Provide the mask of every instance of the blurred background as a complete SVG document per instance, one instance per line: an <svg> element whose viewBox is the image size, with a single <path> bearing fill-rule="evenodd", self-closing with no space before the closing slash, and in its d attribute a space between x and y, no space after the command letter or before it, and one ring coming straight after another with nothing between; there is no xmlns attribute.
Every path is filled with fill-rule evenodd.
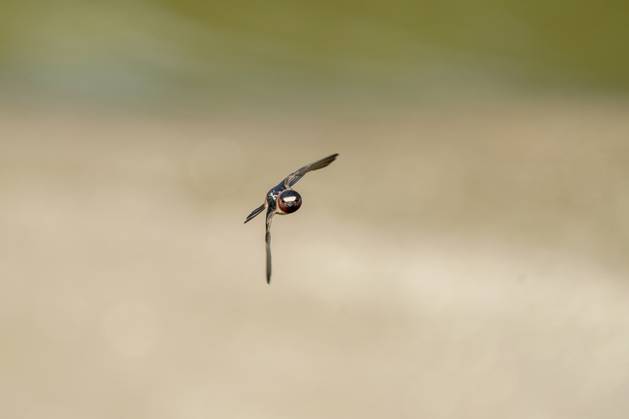
<svg viewBox="0 0 629 419"><path fill-rule="evenodd" d="M2 0L0 12L0 418L157 418L625 418L629 413L629 81L629 2L491 1L373 1L263 2L163 1L111 2ZM249 211L261 203L267 189L297 167L335 152L341 155L329 168L310 174L297 186L305 201L299 213L273 221L274 277L270 288L264 281L264 220L241 224Z"/></svg>

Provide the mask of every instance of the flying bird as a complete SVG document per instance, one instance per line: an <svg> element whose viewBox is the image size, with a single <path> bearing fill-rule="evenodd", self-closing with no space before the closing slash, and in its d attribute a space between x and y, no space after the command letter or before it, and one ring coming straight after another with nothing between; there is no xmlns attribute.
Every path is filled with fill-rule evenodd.
<svg viewBox="0 0 629 419"><path fill-rule="evenodd" d="M266 209L266 232L265 236L266 248L266 280L269 285L271 278L271 237L270 230L272 218L276 214L282 215L294 213L301 207L302 201L301 195L296 191L291 188L299 182L306 173L326 167L334 161L338 155L337 153L302 167L290 174L274 187L267 192L264 203L252 211L246 218L244 222L245 224L254 218Z"/></svg>

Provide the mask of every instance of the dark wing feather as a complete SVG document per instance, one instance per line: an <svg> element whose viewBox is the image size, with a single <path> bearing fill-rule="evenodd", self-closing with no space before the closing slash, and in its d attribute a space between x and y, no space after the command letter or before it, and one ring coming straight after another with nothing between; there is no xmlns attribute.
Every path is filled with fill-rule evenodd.
<svg viewBox="0 0 629 419"><path fill-rule="evenodd" d="M275 212L269 208L267 212L266 219L266 232L265 236L266 248L266 278L267 284L270 284L272 268L271 249L271 237L270 230L272 218Z"/></svg>
<svg viewBox="0 0 629 419"><path fill-rule="evenodd" d="M250 221L250 220L254 218L258 215L264 210L265 206L265 204L263 204L255 209L247 216L245 221L243 222L246 223Z"/></svg>
<svg viewBox="0 0 629 419"><path fill-rule="evenodd" d="M334 154L329 156L308 165L302 167L285 178L283 182L286 187L291 187L295 185L305 174L311 171L320 169L326 167L336 159L339 153Z"/></svg>

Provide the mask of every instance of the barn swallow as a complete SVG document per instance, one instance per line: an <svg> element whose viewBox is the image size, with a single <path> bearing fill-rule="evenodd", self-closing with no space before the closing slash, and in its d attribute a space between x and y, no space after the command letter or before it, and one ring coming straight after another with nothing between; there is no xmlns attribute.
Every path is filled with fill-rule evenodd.
<svg viewBox="0 0 629 419"><path fill-rule="evenodd" d="M282 215L294 213L301 207L302 201L301 195L292 188L306 173L326 167L338 157L338 153L324 158L308 165L304 166L290 174L274 187L267 192L264 203L260 206L252 211L246 218L244 223L248 222L266 209L266 233L265 237L266 247L266 278L267 284L270 284L271 276L271 239L270 230L272 218L276 214Z"/></svg>

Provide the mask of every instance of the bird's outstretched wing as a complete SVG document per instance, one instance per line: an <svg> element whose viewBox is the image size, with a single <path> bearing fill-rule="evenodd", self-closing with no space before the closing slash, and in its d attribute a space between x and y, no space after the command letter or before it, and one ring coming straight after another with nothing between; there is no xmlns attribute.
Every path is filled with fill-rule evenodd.
<svg viewBox="0 0 629 419"><path fill-rule="evenodd" d="M283 180L284 186L288 188L293 186L307 173L311 171L320 169L326 167L336 159L339 153L334 154L329 156L308 165L302 167L289 175Z"/></svg>
<svg viewBox="0 0 629 419"><path fill-rule="evenodd" d="M271 236L270 231L271 223L273 216L275 212L271 208L267 211L266 220L266 232L265 236L266 248L266 278L267 284L270 284L271 278L272 269L271 248Z"/></svg>
<svg viewBox="0 0 629 419"><path fill-rule="evenodd" d="M265 208L265 204L262 204L262 205L253 210L246 218L247 219L243 222L245 223L249 222L251 220L261 213Z"/></svg>

